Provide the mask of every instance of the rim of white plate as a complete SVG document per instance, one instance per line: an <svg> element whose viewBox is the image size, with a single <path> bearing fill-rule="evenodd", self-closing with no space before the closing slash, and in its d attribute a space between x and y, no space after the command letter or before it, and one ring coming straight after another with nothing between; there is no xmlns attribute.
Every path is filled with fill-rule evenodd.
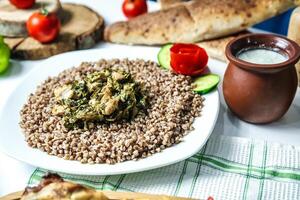
<svg viewBox="0 0 300 200"><path fill-rule="evenodd" d="M188 135L184 137L183 142L166 149L149 157L135 161L128 161L112 165L104 164L82 164L77 161L68 161L55 156L51 156L46 153L39 150L29 147L25 141L18 123L13 124L17 127L18 133L14 133L15 137L18 134L23 137L14 138L18 143L9 140L2 142L6 139L2 138L0 142L0 150L9 156L13 158L31 165L53 171L62 172L71 174L88 175L111 175L144 171L157 168L162 167L176 163L188 158L195 154L201 149L208 139L212 132L218 117L220 104L219 93L217 89L206 95L204 95L205 99L201 117L196 118L194 125L208 119L208 126L203 126L203 135L200 134L200 138L195 136L199 136L198 129L189 133ZM106 59L113 58L127 58L132 59L139 58L156 61L156 56L159 48L137 47L130 49L124 46L117 45L100 49L76 51L57 55L43 61L38 65L44 65L37 67L29 72L9 96L0 111L0 130L7 131L12 129L4 130L2 126L9 122L9 114L7 114L7 106L16 102L20 104L20 100L13 98L15 93L25 89L28 91L22 93L26 94L22 101L22 106L25 102L26 97L36 89L37 84L27 85L23 83L27 80L36 83L40 83L47 76L57 75L61 71L76 65L83 61L96 61L102 58ZM21 145L22 152L11 150L14 148L10 145ZM47 72L44 72L41 76L37 76L42 67L47 68ZM11 133L6 133L2 132L0 137L5 135L9 137ZM13 112L19 113L20 105L19 106ZM18 122L19 118L12 120ZM63 61L63 65L59 63ZM66 60L68 64L64 64ZM60 66L57 68L53 67Z"/></svg>

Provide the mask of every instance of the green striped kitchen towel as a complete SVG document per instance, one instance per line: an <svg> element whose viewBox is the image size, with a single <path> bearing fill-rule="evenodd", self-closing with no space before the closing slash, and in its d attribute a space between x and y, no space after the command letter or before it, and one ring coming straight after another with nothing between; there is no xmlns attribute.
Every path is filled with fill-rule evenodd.
<svg viewBox="0 0 300 200"><path fill-rule="evenodd" d="M97 189L124 191L131 191L158 194L164 194L201 199L207 199L208 196L212 196L216 200L241 200L245 199L288 200L296 200L300 199L300 147L270 143L264 141L252 140L241 138L220 136L210 138L210 139L201 151L189 159L173 165L157 169L144 172L111 176L80 176L65 174L59 174L64 178ZM29 181L29 185L36 185L47 171L42 169L36 169Z"/></svg>

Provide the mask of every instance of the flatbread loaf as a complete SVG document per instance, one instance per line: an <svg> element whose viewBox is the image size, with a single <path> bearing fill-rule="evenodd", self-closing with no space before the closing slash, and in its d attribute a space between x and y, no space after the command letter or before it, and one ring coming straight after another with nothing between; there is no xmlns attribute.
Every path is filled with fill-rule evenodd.
<svg viewBox="0 0 300 200"><path fill-rule="evenodd" d="M227 62L228 61L225 54L225 50L228 43L233 39L240 36L245 35L251 33L248 31L244 31L230 36L229 36L221 38L205 41L197 43L199 46L205 49L209 56L210 57L217 59L221 61Z"/></svg>
<svg viewBox="0 0 300 200"><path fill-rule="evenodd" d="M289 27L288 33L288 37L293 40L295 40L300 46L300 31L299 33L300 27L300 6L293 11L293 12L291 16ZM300 63L299 61L296 65L297 72L298 76L298 84L300 87Z"/></svg>
<svg viewBox="0 0 300 200"><path fill-rule="evenodd" d="M180 42L186 42L188 43L197 42L209 39L217 38L239 32L253 25L287 10L295 5L300 1L292 0L206 0L197 0L195 1L185 2L173 7L150 13L139 16L128 21L114 23L106 28L105 33L105 40L116 43L153 45Z"/></svg>
<svg viewBox="0 0 300 200"><path fill-rule="evenodd" d="M172 6L178 5L180 3L189 1L191 0L159 0L160 5L162 9L168 8Z"/></svg>

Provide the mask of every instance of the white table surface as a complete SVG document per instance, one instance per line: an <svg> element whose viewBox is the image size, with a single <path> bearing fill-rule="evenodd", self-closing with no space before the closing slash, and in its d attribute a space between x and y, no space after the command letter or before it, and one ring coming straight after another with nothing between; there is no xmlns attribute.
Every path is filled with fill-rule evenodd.
<svg viewBox="0 0 300 200"><path fill-rule="evenodd" d="M226 135L250 138L266 140L285 144L300 145L300 89L298 91L295 99L287 114L279 121L275 123L267 125L253 125L241 121L232 115L228 110L224 102L222 94L221 83L219 89L221 96L221 105L219 117L214 132L211 134L222 134ZM0 152L0 196L4 195L11 192L22 190L26 186L27 182L35 167L23 163L13 159ZM43 67L38 65L42 62L40 61L21 61L13 60L10 71L4 75L0 76L0 106L1 106L9 94L18 84L26 74L36 67ZM97 11L105 18L106 24L108 24L114 21L125 19L122 15L121 8L121 0L115 0L111 1L105 0L64 0L61 2L72 2L85 4ZM220 62L220 66L217 71L213 72L223 76L226 66L225 64ZM157 3L149 2L150 11L158 8ZM101 48L114 44L101 43L94 47L97 48Z"/></svg>

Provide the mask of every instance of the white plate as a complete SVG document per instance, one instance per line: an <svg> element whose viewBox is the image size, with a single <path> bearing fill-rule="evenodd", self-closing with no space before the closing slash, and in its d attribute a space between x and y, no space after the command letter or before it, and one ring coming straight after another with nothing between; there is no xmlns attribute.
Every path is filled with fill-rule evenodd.
<svg viewBox="0 0 300 200"><path fill-rule="evenodd" d="M12 157L23 162L46 169L73 174L90 175L108 175L137 172L156 168L172 164L183 160L198 152L205 143L213 130L219 111L219 95L217 90L209 94L205 95L205 99L204 106L201 117L197 118L194 123L195 130L188 134L181 143L166 149L147 158L136 161L129 161L113 165L103 164L82 164L77 161L68 161L48 154L37 149L30 148L25 141L23 134L18 124L20 119L19 112L23 105L26 101L29 94L35 91L37 85L39 84L49 76L54 76L65 69L70 67L79 65L83 61L96 61L102 58L108 59L111 58L128 58L133 59L138 58L149 59L155 61L158 50L158 48L136 47L133 48L119 45L113 45L112 47L95 50L76 51L55 56L42 62L39 67L36 68L28 74L17 88L12 92L0 113L0 150ZM211 68L212 72L215 69Z"/></svg>

